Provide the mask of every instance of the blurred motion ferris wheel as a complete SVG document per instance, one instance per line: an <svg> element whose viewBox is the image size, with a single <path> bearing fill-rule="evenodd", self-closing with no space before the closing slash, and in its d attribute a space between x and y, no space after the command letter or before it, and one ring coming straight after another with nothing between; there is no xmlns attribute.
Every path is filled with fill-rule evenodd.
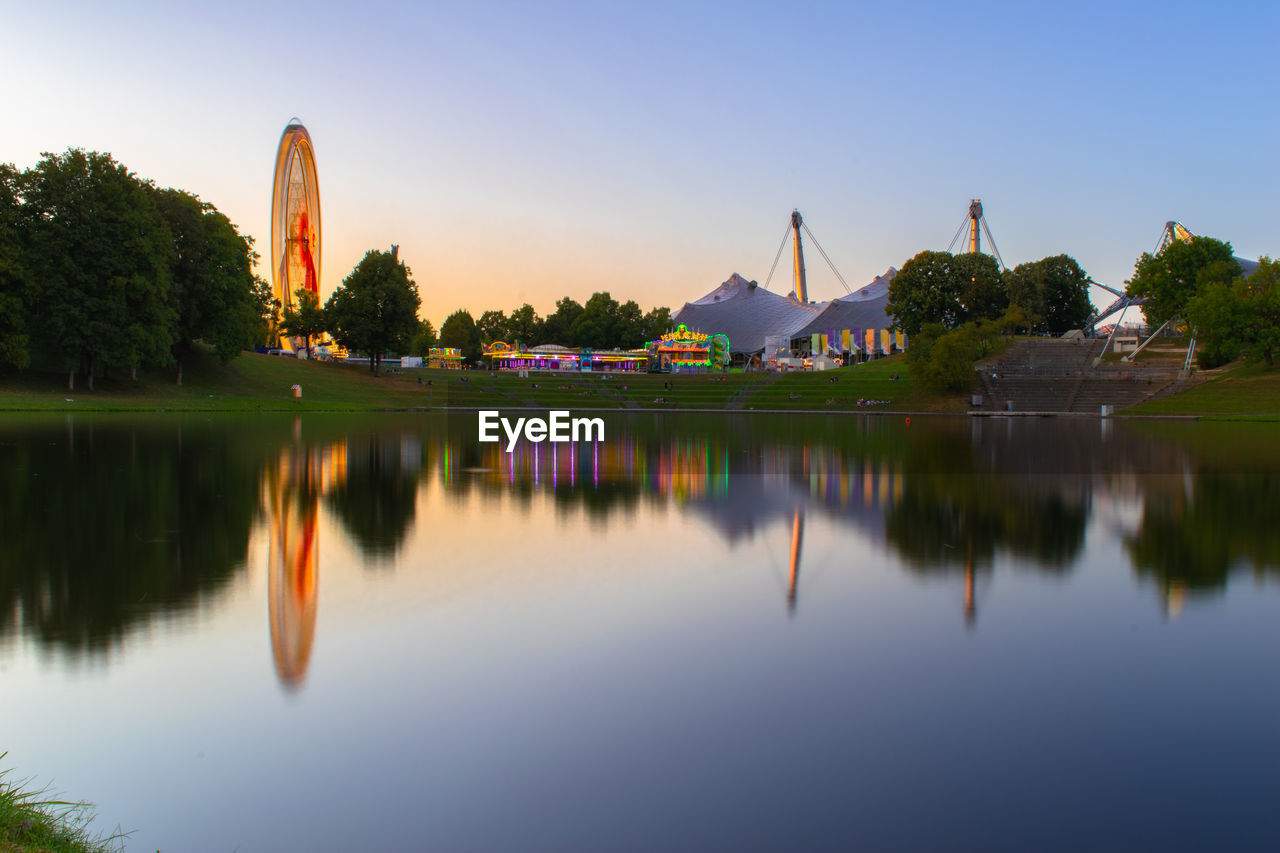
<svg viewBox="0 0 1280 853"><path fill-rule="evenodd" d="M272 201L271 232L271 251L273 295L282 308L294 306L296 290L304 288L319 297L321 246L321 226L320 203L313 148L310 135L298 119L293 118L286 127L281 137L276 160Z"/></svg>

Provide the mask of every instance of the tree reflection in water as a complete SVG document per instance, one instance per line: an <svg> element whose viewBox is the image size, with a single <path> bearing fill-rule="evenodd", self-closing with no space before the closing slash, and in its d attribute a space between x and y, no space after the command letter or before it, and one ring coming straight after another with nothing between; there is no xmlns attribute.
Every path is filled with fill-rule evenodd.
<svg viewBox="0 0 1280 853"><path fill-rule="evenodd" d="M1120 532L1137 577L1153 580L1171 609L1183 595L1222 590L1235 569L1270 576L1280 567L1280 545L1271 516L1280 502L1280 467L1267 431L1227 466L1216 455L1223 447L1242 446L1237 429L1201 442L1204 426L1154 435L1120 423L1105 433L1089 422L972 423L958 419L918 419L908 428L896 419L649 416L611 420L606 442L574 445L521 444L513 454L475 441L474 423L469 417L237 420L229 418L31 419L0 425L0 639L20 633L74 655L103 653L132 630L214 601L243 566L255 521L264 516L269 533L268 594L273 656L282 685L302 684L314 644L323 512L330 512L368 565L393 565L413 530L423 481L436 482L449 502L491 496L526 504L549 499L562 512L579 510L600 526L645 504L678 507L733 543L763 531L790 530L793 554L784 596L792 613L801 594L803 527L819 518L891 551L913 573L956 577L966 619L973 620L999 557L1052 574L1069 573L1082 556L1086 526L1097 506L1136 501L1141 519Z"/></svg>
<svg viewBox="0 0 1280 853"><path fill-rule="evenodd" d="M1164 488L1148 491L1139 528L1124 542L1137 576L1155 581L1167 612L1176 616L1186 596L1215 594L1225 590L1231 572L1246 569L1256 577L1275 576L1280 569L1280 537L1276 530L1275 508L1280 507L1280 477L1273 473L1250 474L1201 472L1186 478L1164 478Z"/></svg>
<svg viewBox="0 0 1280 853"><path fill-rule="evenodd" d="M201 420L123 422L115 419L45 419L26 416L20 424L6 423L0 438L0 637L21 631L44 645L75 654L106 652L133 629L194 609L217 594L244 565L251 528L258 513L262 460L252 444L241 442L236 432L214 427Z"/></svg>

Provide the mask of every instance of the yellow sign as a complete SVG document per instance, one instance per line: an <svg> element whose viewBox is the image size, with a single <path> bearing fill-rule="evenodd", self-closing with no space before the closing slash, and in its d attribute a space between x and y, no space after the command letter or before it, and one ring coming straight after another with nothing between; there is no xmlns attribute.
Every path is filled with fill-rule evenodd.
<svg viewBox="0 0 1280 853"><path fill-rule="evenodd" d="M662 334L659 339L665 342L679 341L686 342L690 341L695 342L705 342L710 336L706 333L690 332L686 326L682 324L678 327L676 331Z"/></svg>

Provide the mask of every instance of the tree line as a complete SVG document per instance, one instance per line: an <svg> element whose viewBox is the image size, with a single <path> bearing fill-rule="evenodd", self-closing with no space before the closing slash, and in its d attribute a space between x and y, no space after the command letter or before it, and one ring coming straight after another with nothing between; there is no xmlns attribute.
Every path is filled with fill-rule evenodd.
<svg viewBox="0 0 1280 853"><path fill-rule="evenodd" d="M1250 362L1262 361L1271 367L1280 351L1280 264L1264 256L1254 271L1248 276L1235 258L1231 243L1197 235L1189 241L1174 240L1154 255L1146 252L1137 260L1133 277L1125 290L1130 296L1146 298L1143 308L1149 322L1156 327L1170 321L1175 325L1185 325L1199 340L1197 360L1202 369L1216 367L1241 357Z"/></svg>
<svg viewBox="0 0 1280 853"><path fill-rule="evenodd" d="M1089 277L1075 259L1063 253L1001 271L993 257L984 254L923 251L906 262L890 284L887 312L895 318L896 327L910 336L919 335L926 326L937 325L948 331L978 320L996 321L1012 311L1016 326L1025 333L1059 336L1072 329L1081 328L1093 311L1088 295Z"/></svg>
<svg viewBox="0 0 1280 853"><path fill-rule="evenodd" d="M69 391L81 371L92 390L94 377L115 368L135 375L140 366L176 366L179 384L183 362L197 339L210 345L224 362L266 336L272 312L270 286L251 271L256 257L251 238L240 233L227 217L191 193L158 186L140 178L108 154L71 149L62 154L45 154L35 166L21 172L11 164L0 164L0 364L21 368L29 366L67 372Z"/></svg>
<svg viewBox="0 0 1280 853"><path fill-rule="evenodd" d="M1064 253L1000 272L994 258L986 255L924 251L907 261L890 285L888 309L898 327L914 338L909 357L918 376L936 390L964 390L972 383L972 363L996 351L1006 334L1016 331L1055 336L1085 325L1094 312L1088 298L1089 277L1074 259ZM1128 297L1143 299L1142 310L1153 328L1168 323L1198 338L1197 361L1202 368L1213 368L1238 358L1273 365L1280 352L1280 264L1264 256L1250 275L1241 267L1229 242L1198 236L1186 241L1173 241L1156 253L1144 253L1135 261L1134 274L1125 284Z"/></svg>
<svg viewBox="0 0 1280 853"><path fill-rule="evenodd" d="M973 383L973 363L998 351L1012 332L1059 336L1073 329L1082 328L1094 310L1088 296L1089 277L1074 258L1062 253L1002 271L993 257L984 254L923 251L906 262L890 284L887 311L894 319L895 327L905 332L912 341L907 353L913 374L932 389L940 391L963 391Z"/></svg>
<svg viewBox="0 0 1280 853"><path fill-rule="evenodd" d="M667 307L656 307L645 313L633 299L620 303L605 291L593 294L584 305L567 296L557 301L555 311L542 318L528 302L506 314L500 310L486 310L477 320L466 310L455 311L441 325L438 340L439 346L456 347L473 364L481 357L482 345L500 341L514 345L518 342L530 347L546 344L557 344L569 347L586 347L596 350L639 348L671 329L671 310ZM436 344L428 323L414 345L418 349Z"/></svg>

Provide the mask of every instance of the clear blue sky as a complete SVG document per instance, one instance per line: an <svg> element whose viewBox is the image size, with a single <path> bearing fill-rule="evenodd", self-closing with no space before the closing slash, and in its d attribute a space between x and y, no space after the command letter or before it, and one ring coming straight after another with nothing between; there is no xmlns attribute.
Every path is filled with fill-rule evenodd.
<svg viewBox="0 0 1280 853"><path fill-rule="evenodd" d="M585 3L293 4L263 9L254 4L43 4L6 2L0 40L0 160L31 166L41 153L75 146L110 152L140 175L197 193L220 208L268 252L271 177L276 144L290 116L300 116L315 140L323 208L322 294L327 294L368 250L398 243L423 292L424 315L436 323L456 307L510 309L528 300L543 314L565 293L583 301L595 290L675 308L736 273L763 281L794 206L855 288L920 250L946 248L972 197L979 197L1007 264L1069 252L1097 279L1121 287L1139 252L1152 249L1167 218L1180 220L1194 232L1230 240L1240 255L1275 254L1280 246L1280 120L1275 101L1280 65L1271 44L1280 25L1280 5L1261 3L941 3L807 4ZM814 252L809 258L811 297L821 299L844 293ZM786 293L790 275L780 269L773 288Z"/></svg>

